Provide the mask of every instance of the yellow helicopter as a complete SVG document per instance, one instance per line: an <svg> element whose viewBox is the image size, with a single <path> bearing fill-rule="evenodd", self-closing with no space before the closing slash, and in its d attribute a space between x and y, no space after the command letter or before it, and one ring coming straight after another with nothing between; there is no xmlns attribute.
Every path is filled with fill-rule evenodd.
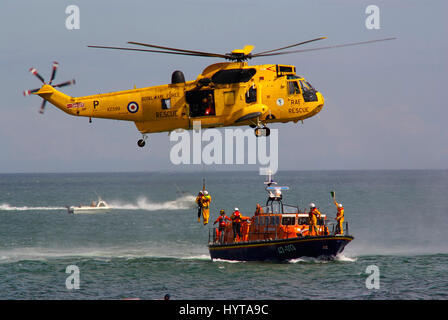
<svg viewBox="0 0 448 320"><path fill-rule="evenodd" d="M128 42L129 44L152 48L148 49L102 46L87 46L94 48L149 52L203 57L222 58L229 61L210 65L205 68L196 80L186 81L183 73L179 70L172 72L171 84L79 97L71 97L55 89L73 84L75 80L52 85L59 63L54 62L50 79L48 84L34 67L29 70L44 84L40 88L24 91L25 96L32 94L38 95L44 99L40 109L42 114L47 101L70 115L92 118L101 118L130 121L134 122L142 137L137 143L139 147L143 147L148 133L169 132L178 129L193 129L193 121L200 121L202 127L207 128L248 125L252 127L256 136L269 136L270 131L266 124L276 122L302 121L315 115L323 109L324 97L304 78L296 73L296 66L274 64L248 65L247 60L254 58L357 45L396 39L389 38L300 50L285 50L327 38L320 37L280 48L252 54L254 46L249 45L225 54L179 49L137 42Z"/></svg>

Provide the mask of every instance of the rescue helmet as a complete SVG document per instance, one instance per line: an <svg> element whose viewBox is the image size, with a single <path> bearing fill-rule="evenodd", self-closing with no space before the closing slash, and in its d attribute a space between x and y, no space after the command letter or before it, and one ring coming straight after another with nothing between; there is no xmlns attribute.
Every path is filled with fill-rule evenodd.
<svg viewBox="0 0 448 320"><path fill-rule="evenodd" d="M206 189L204 192L204 195L208 195L208 191Z"/></svg>
<svg viewBox="0 0 448 320"><path fill-rule="evenodd" d="M338 207L341 208L343 207L341 202L340 204L339 202Z"/></svg>
<svg viewBox="0 0 448 320"><path fill-rule="evenodd" d="M236 207L235 206L234 211L238 211L240 210Z"/></svg>
<svg viewBox="0 0 448 320"><path fill-rule="evenodd" d="M225 214L225 213L224 209L221 209L220 212L220 214Z"/></svg>
<svg viewBox="0 0 448 320"><path fill-rule="evenodd" d="M310 203L310 208L315 208L315 204L314 203Z"/></svg>
<svg viewBox="0 0 448 320"><path fill-rule="evenodd" d="M203 191L201 190L200 189L199 194L203 194Z"/></svg>

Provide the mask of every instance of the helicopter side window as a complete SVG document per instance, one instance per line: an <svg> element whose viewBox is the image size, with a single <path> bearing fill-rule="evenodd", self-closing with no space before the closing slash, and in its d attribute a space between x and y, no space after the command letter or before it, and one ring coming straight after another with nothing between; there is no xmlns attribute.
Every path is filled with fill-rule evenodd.
<svg viewBox="0 0 448 320"><path fill-rule="evenodd" d="M257 101L257 89L253 87L252 85L246 93L245 97L246 103L252 103Z"/></svg>
<svg viewBox="0 0 448 320"><path fill-rule="evenodd" d="M235 91L227 91L229 92L224 92L224 103L226 106L230 106L235 104Z"/></svg>
<svg viewBox="0 0 448 320"><path fill-rule="evenodd" d="M295 81L288 81L288 93L291 95L296 94L300 94L300 90L297 82Z"/></svg>
<svg viewBox="0 0 448 320"><path fill-rule="evenodd" d="M215 73L212 77L212 82L216 84L229 84L245 82L249 81L255 74L256 73L256 69L252 68L247 68L249 69L235 69L221 70Z"/></svg>
<svg viewBox="0 0 448 320"><path fill-rule="evenodd" d="M167 110L165 109L170 109L171 107L171 103L170 99L162 99L161 101L162 105L162 109Z"/></svg>

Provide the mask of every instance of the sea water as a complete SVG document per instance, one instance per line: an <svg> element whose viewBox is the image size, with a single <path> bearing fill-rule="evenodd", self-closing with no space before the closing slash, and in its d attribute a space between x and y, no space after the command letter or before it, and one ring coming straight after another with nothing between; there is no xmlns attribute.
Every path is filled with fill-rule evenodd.
<svg viewBox="0 0 448 320"><path fill-rule="evenodd" d="M209 231L221 208L229 214L237 206L244 215L252 217L257 203L264 204L266 197L264 186L265 177L253 172L159 173L11 174L0 174L0 299L162 299L166 293L175 299L448 299L448 196L448 170L401 170L396 171L302 171L280 172L274 177L280 184L289 186L290 190L284 192L284 202L305 209L313 201L331 221L337 214L329 192L334 189L338 201L343 203L350 232L355 238L333 262L303 257L284 263L211 260L207 248ZM202 186L203 177L212 198L210 223L207 227L198 222L194 198ZM109 213L69 215L65 206L88 204L100 196L113 208ZM79 269L79 289L68 289L66 282L71 275L69 265ZM378 272L373 280L368 266L374 266ZM374 281L376 286L369 286Z"/></svg>

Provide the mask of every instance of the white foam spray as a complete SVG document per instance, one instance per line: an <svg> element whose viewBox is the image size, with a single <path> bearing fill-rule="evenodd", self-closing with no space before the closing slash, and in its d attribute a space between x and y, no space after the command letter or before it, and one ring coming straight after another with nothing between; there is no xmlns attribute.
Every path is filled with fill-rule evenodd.
<svg viewBox="0 0 448 320"><path fill-rule="evenodd" d="M38 211L51 210L66 210L66 207L43 207L23 206L11 206L11 205L7 203L2 203L4 204L0 204L0 211L35 211L40 210Z"/></svg>
<svg viewBox="0 0 448 320"><path fill-rule="evenodd" d="M195 207L195 197L191 195L187 195L178 198L174 200L163 202L153 202L149 200L145 197L139 197L135 203L130 203L124 202L117 200L110 201L109 205L114 209L133 210L145 210L149 211L164 210L175 210L190 209Z"/></svg>

